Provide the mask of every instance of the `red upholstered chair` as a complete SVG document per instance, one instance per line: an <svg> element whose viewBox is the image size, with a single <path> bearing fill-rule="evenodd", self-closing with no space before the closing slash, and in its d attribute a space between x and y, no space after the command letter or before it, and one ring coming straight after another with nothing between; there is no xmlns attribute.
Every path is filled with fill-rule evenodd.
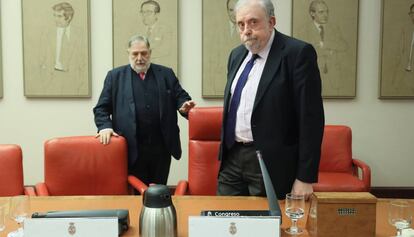
<svg viewBox="0 0 414 237"><path fill-rule="evenodd" d="M44 183L40 183L36 185L36 191L39 196L58 195L124 195L132 193L130 185L141 193L143 193L147 187L146 185L134 176L128 176L127 165L127 147L126 140L122 137L112 137L111 142L107 145L101 144L98 139L93 136L74 136L51 139L45 142L44 147Z"/></svg>
<svg viewBox="0 0 414 237"><path fill-rule="evenodd" d="M25 194L28 195L35 195L34 187L24 187L23 173L22 156L22 151L20 146L11 144L0 144L0 196L12 196Z"/></svg>
<svg viewBox="0 0 414 237"><path fill-rule="evenodd" d="M220 141L220 134L222 118L222 107L197 107L190 110L189 117L189 152L188 181L180 181L177 186L175 194L180 195L188 194L193 195L216 195L217 180L219 165L219 161L217 160ZM319 182L313 185L315 191L333 191L337 192L354 191L369 191L370 187L371 172L369 166L359 160L352 158L352 143L351 130L348 126L332 125L326 125L322 144L321 159L319 170Z"/></svg>
<svg viewBox="0 0 414 237"><path fill-rule="evenodd" d="M315 192L327 192L331 191L344 192L348 192L369 191L371 184L371 174L370 167L362 161L357 159L353 159L352 154L352 133L349 127L341 125L326 125L325 127L322 145L321 158L319 169L319 180L313 187Z"/></svg>
<svg viewBox="0 0 414 237"><path fill-rule="evenodd" d="M188 181L180 181L177 186L175 193L175 195L182 195L186 194L193 195L216 195L217 181L218 171L219 167L218 154L220 142L220 137L223 107L197 107L190 110L188 119L189 121L189 152Z"/></svg>

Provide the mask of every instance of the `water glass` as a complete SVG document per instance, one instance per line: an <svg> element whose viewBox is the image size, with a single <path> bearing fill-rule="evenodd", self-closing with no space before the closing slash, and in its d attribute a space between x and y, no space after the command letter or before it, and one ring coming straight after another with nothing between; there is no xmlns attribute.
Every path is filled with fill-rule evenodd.
<svg viewBox="0 0 414 237"><path fill-rule="evenodd" d="M396 227L397 231L397 237L402 236L402 230L411 226L412 219L413 213L412 214L412 209L408 201L404 200L393 200L389 202L388 217L388 222L392 225Z"/></svg>
<svg viewBox="0 0 414 237"><path fill-rule="evenodd" d="M19 225L19 226L18 230L9 233L7 237L22 237L24 236L23 227L23 223L25 219L29 216L30 208L29 196L23 195L19 195L21 196L15 196L11 198L10 209L10 218L16 221Z"/></svg>
<svg viewBox="0 0 414 237"><path fill-rule="evenodd" d="M303 230L297 226L297 221L304 216L305 204L305 199L304 195L296 195L291 193L287 193L289 194L286 194L285 207L285 213L292 221L292 225L284 231L287 233L293 235L298 235L304 232L303 231Z"/></svg>
<svg viewBox="0 0 414 237"><path fill-rule="evenodd" d="M5 228L5 220L6 210L6 206L4 205L0 205L0 232L2 232Z"/></svg>

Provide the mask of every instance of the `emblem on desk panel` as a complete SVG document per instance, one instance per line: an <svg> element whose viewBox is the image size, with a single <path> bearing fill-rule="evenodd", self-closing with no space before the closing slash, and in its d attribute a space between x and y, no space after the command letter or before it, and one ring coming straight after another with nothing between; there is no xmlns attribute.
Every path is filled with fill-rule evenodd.
<svg viewBox="0 0 414 237"><path fill-rule="evenodd" d="M237 232L237 228L235 223L233 222L230 223L229 232L231 235L235 235Z"/></svg>
<svg viewBox="0 0 414 237"><path fill-rule="evenodd" d="M74 235L76 232L76 228L74 223L72 222L69 223L68 232L70 235Z"/></svg>

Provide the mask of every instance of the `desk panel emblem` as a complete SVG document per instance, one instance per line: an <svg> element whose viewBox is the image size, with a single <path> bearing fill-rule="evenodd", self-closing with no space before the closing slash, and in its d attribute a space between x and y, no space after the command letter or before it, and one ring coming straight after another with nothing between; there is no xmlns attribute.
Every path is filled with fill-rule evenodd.
<svg viewBox="0 0 414 237"><path fill-rule="evenodd" d="M76 227L74 223L75 222L71 222L69 223L68 232L71 236L72 235L76 234Z"/></svg>
<svg viewBox="0 0 414 237"><path fill-rule="evenodd" d="M235 235L237 232L237 228L235 222L231 222L230 225L229 229L229 233L232 235Z"/></svg>

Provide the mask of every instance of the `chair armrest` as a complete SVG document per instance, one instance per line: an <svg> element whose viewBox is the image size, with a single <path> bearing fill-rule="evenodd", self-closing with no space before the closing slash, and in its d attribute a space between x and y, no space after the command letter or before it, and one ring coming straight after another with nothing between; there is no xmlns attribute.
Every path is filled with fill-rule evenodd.
<svg viewBox="0 0 414 237"><path fill-rule="evenodd" d="M371 171L369 166L364 162L358 159L352 159L354 165L360 169L361 169L362 180L367 189L366 191L369 191L371 186Z"/></svg>
<svg viewBox="0 0 414 237"><path fill-rule="evenodd" d="M24 187L24 194L30 196L36 196L35 188L32 186L26 186L28 187Z"/></svg>
<svg viewBox="0 0 414 237"><path fill-rule="evenodd" d="M188 185L188 181L184 180L180 180L177 185L175 190L174 195L176 195L181 196L186 194L187 193Z"/></svg>
<svg viewBox="0 0 414 237"><path fill-rule="evenodd" d="M143 194L148 187L148 186L136 177L132 175L129 175L128 178L128 183L141 194Z"/></svg>
<svg viewBox="0 0 414 237"><path fill-rule="evenodd" d="M49 193L47 187L45 183L39 183L35 185L37 195L40 196L49 196Z"/></svg>

